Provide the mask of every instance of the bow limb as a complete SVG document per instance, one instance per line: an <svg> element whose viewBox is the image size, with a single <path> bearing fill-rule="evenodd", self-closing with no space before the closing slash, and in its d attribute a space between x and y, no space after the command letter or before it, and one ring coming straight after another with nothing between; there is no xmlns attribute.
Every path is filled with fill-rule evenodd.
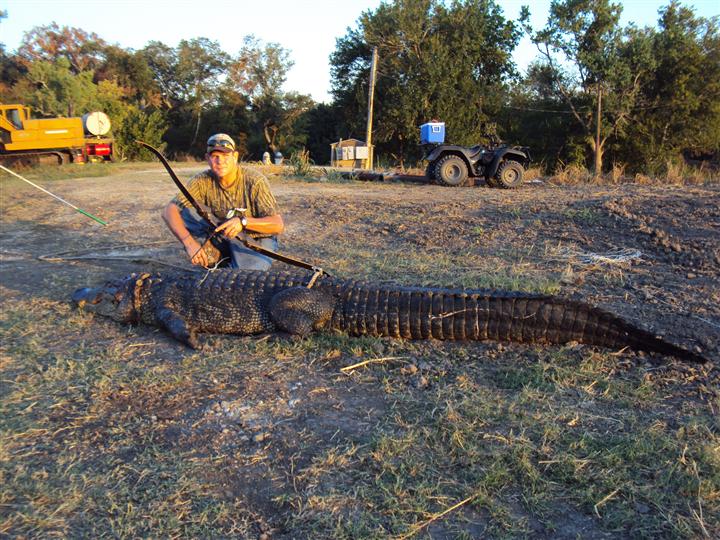
<svg viewBox="0 0 720 540"><path fill-rule="evenodd" d="M198 203L179 179L174 171L166 159L159 150L145 142L138 140L136 142L155 154L168 172L171 178L185 198L189 201L198 214L205 220L214 227L216 227L220 224L217 219L210 215L204 207Z"/></svg>

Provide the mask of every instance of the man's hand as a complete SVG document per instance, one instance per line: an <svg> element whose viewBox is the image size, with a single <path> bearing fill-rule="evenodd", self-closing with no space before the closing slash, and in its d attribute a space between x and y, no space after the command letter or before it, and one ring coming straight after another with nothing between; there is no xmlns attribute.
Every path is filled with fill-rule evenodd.
<svg viewBox="0 0 720 540"><path fill-rule="evenodd" d="M200 244L190 235L189 238L183 242L186 252L190 258L192 264L207 267L209 263L207 254Z"/></svg>
<svg viewBox="0 0 720 540"><path fill-rule="evenodd" d="M225 237L229 239L233 239L237 236L242 232L244 228L241 221L241 217L234 217L219 225L215 230L215 232L221 232Z"/></svg>

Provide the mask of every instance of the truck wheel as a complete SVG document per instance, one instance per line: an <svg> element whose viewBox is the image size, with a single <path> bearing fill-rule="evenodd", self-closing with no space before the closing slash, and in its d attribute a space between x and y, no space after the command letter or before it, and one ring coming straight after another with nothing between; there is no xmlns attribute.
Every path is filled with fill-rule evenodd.
<svg viewBox="0 0 720 540"><path fill-rule="evenodd" d="M435 177L440 183L448 186L455 187L463 185L467 179L468 175L468 170L464 161L459 157L455 155L448 155L438 161L435 170Z"/></svg>
<svg viewBox="0 0 720 540"><path fill-rule="evenodd" d="M515 188L521 185L523 181L523 174L524 170L521 164L512 160L508 160L501 163L495 176L495 181L498 186L505 189Z"/></svg>

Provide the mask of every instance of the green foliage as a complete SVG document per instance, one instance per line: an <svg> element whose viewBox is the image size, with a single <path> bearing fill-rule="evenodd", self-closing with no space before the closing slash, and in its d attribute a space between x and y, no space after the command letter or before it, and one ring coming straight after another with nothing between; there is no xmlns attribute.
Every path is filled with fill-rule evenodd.
<svg viewBox="0 0 720 540"><path fill-rule="evenodd" d="M7 55L3 49L2 43L0 43L0 101L6 103L17 102L16 96L18 95L14 88L22 81L24 81L27 73L27 68L13 55ZM25 94L18 94L21 96Z"/></svg>
<svg viewBox="0 0 720 540"><path fill-rule="evenodd" d="M163 151L165 146L162 141L162 137L167 128L167 123L162 113L156 110L149 113L140 110L136 107L131 107L128 111L119 127L114 130L115 142L115 150L118 158L122 160L135 160L150 161L155 158L149 151L137 144L139 139Z"/></svg>
<svg viewBox="0 0 720 540"><path fill-rule="evenodd" d="M75 75L70 68L70 62L63 57L53 62L47 61L37 61L30 66L27 77L35 90L27 94L25 103L31 106L43 115L54 116L76 116L76 111L80 113L85 112L93 101L97 93L97 88L93 81L93 73L88 71Z"/></svg>
<svg viewBox="0 0 720 540"><path fill-rule="evenodd" d="M72 73L67 59L61 58L54 62L39 61L31 65L28 76L36 85L36 90L27 93L25 102L45 116L79 116L87 112L97 110L105 112L109 116L115 135L120 134L121 139L115 147L121 152L118 157L125 158L123 150L126 145L121 136L125 131L124 122L130 111L138 108L125 102L123 90L114 81L104 80L95 85L92 71L85 71L76 75Z"/></svg>
<svg viewBox="0 0 720 540"><path fill-rule="evenodd" d="M316 105L305 113L303 119L306 123L307 127L308 138L306 142L307 148L313 161L318 164L329 164L330 146L333 143L338 141L340 137L340 126L342 122L342 112L339 107L321 103Z"/></svg>
<svg viewBox="0 0 720 540"><path fill-rule="evenodd" d="M310 96L292 92L274 95L268 95L260 96L254 101L255 105L253 117L254 137L249 140L250 150L256 155L268 148L273 155L278 151L290 152L303 148L307 138L305 127L307 120L306 112L315 104Z"/></svg>
<svg viewBox="0 0 720 540"><path fill-rule="evenodd" d="M720 38L717 19L708 20L694 16L692 10L674 1L660 12L659 29L620 27L618 20L620 6L605 0L601 2L568 0L553 3L547 26L533 37L543 53L543 61L531 67L522 85L513 89L511 105L527 112L519 114L506 113L510 133L516 137L524 136L535 151L534 156L544 155L552 168L558 163L588 164L588 149L595 157L596 167L603 162L625 163L629 172L661 173L669 162L681 162L683 157L710 158L720 150ZM595 132L598 120L596 111L599 91L602 95L600 146L595 148Z"/></svg>
<svg viewBox="0 0 720 540"><path fill-rule="evenodd" d="M434 0L410 2L396 1L381 4L375 12L365 12L360 18L357 27L338 40L337 48L331 57L333 85L333 92L337 101L347 112L345 137L364 133L370 62L373 46L378 48L379 62L375 94L374 133L378 151L392 152L402 162L411 157L418 157L419 125L435 117L446 122L450 141L460 144L475 144L481 136L481 124L497 113L505 92L505 84L514 71L510 56L519 39L520 32L516 24L505 19L500 8L492 1L468 0L447 4Z"/></svg>
<svg viewBox="0 0 720 540"><path fill-rule="evenodd" d="M244 159L259 159L265 150L286 155L306 150L315 163L327 163L330 144L342 138L364 138L370 64L373 48L378 47L379 57L374 105L374 137L376 159L393 166L414 165L421 157L418 125L435 118L446 122L448 142L467 145L489 142L482 126L495 121L503 141L530 146L535 162L543 162L549 171L573 165L600 168L603 163L623 164L629 173L662 174L669 168L679 170L684 162L717 161L720 154L720 30L717 18L704 19L675 0L661 10L657 29L620 25L621 5L610 0L555 0L544 28L537 33L528 27L527 9L516 22L507 20L494 0L390 0L361 15L355 27L339 38L331 62L334 103L316 104L309 96L281 89L294 62L280 43L265 43L251 35L244 37L242 47L234 56L222 50L217 42L203 37L181 41L174 47L152 40L139 52L108 44L94 33L53 23L29 30L16 54L8 54L0 43L0 101L24 104L47 116L78 116L97 109L110 115L121 159L135 159L134 137L166 143L168 153L202 156L208 135L222 131L234 137ZM542 55L519 80L510 57L518 42L521 28L531 34ZM0 9L1 23L8 12ZM598 98L603 108L597 117ZM595 138L600 123L599 146Z"/></svg>
<svg viewBox="0 0 720 540"><path fill-rule="evenodd" d="M48 25L35 27L25 34L17 54L29 64L40 61L53 62L63 59L67 61L69 67L74 74L78 74L95 69L102 61L100 52L107 45L96 33L89 33L79 28L65 26L61 27L54 22Z"/></svg>
<svg viewBox="0 0 720 540"><path fill-rule="evenodd" d="M707 19L695 16L692 10L674 1L660 12L659 31L653 34L651 42L651 54L656 60L655 69L647 74L643 86L644 107L639 111L636 121L621 141L619 151L621 158L629 163L637 162L636 170L657 173L662 171L669 161L680 161L683 153L690 158L717 155L720 150L720 27L717 19Z"/></svg>
<svg viewBox="0 0 720 540"><path fill-rule="evenodd" d="M280 89L286 80L287 73L294 63L290 58L290 53L277 43L270 43L264 44L253 35L247 35L243 41L243 46L228 69L228 81L235 90L250 96L275 96L281 93Z"/></svg>
<svg viewBox="0 0 720 540"><path fill-rule="evenodd" d="M595 175L601 174L605 145L610 137L619 134L632 118L633 110L638 103L643 75L653 69L653 59L649 47L648 32L630 28L622 29L619 24L622 7L607 0L565 0L552 3L546 27L532 37L541 52L543 59L542 69L546 76L543 82L553 91L561 95L565 106L572 112L572 116L582 129L585 141L593 154Z"/></svg>
<svg viewBox="0 0 720 540"><path fill-rule="evenodd" d="M99 82L105 80L114 81L123 91L124 96L130 100L136 101L141 105L159 106L162 102L162 98L159 86L156 82L153 72L149 66L146 58L141 51L125 50L118 46L111 45L104 48L102 52L104 61L95 71L95 80Z"/></svg>
<svg viewBox="0 0 720 540"><path fill-rule="evenodd" d="M530 147L534 160L538 161L543 160L552 171L559 163L577 162L584 164L586 145L581 139L583 135L581 128L571 114L562 98L552 87L552 71L545 65L537 62L530 65L524 79L512 85L508 105L499 116L498 122L502 129L503 139ZM579 154L571 149L578 147L578 141L582 146Z"/></svg>
<svg viewBox="0 0 720 540"><path fill-rule="evenodd" d="M310 157L309 152L305 149L293 152L289 160L292 170L293 176L306 177L311 175L313 163Z"/></svg>

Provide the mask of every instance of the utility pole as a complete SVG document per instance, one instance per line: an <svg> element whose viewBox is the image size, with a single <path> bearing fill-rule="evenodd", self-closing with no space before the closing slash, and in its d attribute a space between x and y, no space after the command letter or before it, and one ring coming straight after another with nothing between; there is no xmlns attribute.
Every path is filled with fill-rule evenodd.
<svg viewBox="0 0 720 540"><path fill-rule="evenodd" d="M373 51L370 74L368 97L368 108L366 128L366 142L368 150L368 156L366 160L366 169L373 169L374 153L372 143L372 122L373 112L374 90L378 57L377 47L373 47Z"/></svg>

